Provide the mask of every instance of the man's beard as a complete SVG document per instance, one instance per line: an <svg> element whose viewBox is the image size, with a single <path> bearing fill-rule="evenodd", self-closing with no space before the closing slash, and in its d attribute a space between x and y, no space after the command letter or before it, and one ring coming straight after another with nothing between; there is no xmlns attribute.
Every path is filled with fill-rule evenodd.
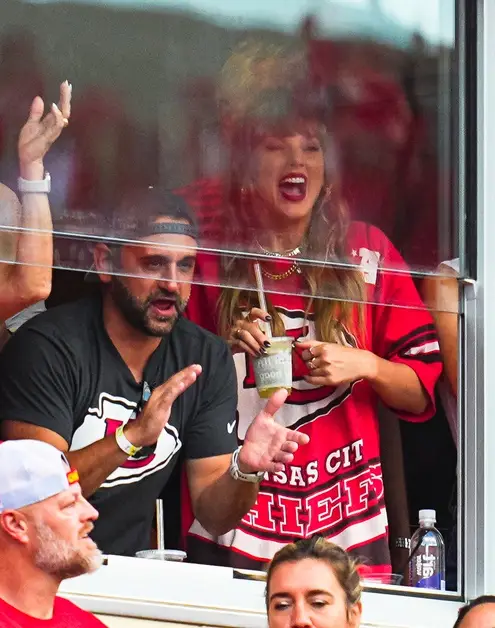
<svg viewBox="0 0 495 628"><path fill-rule="evenodd" d="M37 521L35 525L36 532L38 540L38 548L35 554L34 559L35 565L42 571L58 578L61 580L74 577L95 571L101 566L103 559L102 553L98 549L94 549L91 554L85 553L81 550L75 549L73 543L59 538L47 524Z"/></svg>
<svg viewBox="0 0 495 628"><path fill-rule="evenodd" d="M160 290L150 295L143 301L136 298L128 289L119 277L112 276L110 286L111 296L114 302L128 323L137 330L149 336L161 337L170 333L179 316L183 313L187 305L187 301L182 300L179 295ZM152 302L159 298L173 299L175 302L176 314L172 316L156 318L156 319L151 318L149 311Z"/></svg>

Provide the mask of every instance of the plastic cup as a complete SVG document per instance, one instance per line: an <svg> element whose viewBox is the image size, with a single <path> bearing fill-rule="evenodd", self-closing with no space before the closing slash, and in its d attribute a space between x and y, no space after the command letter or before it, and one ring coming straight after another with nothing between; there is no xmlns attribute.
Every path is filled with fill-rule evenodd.
<svg viewBox="0 0 495 628"><path fill-rule="evenodd" d="M389 573L385 573L377 572L378 573L367 574L363 576L363 582L366 586L367 583L372 584L394 585L397 586L401 585L403 578L402 574Z"/></svg>
<svg viewBox="0 0 495 628"><path fill-rule="evenodd" d="M268 398L277 390L284 388L290 393L292 388L292 343L293 339L289 337L274 337L270 340L271 346L266 349L266 354L253 360L253 364L256 386L258 393L261 398Z"/></svg>
<svg viewBox="0 0 495 628"><path fill-rule="evenodd" d="M183 562L187 556L186 552L180 550L164 549L149 549L147 550L143 550L136 552L135 556L139 558L166 561Z"/></svg>

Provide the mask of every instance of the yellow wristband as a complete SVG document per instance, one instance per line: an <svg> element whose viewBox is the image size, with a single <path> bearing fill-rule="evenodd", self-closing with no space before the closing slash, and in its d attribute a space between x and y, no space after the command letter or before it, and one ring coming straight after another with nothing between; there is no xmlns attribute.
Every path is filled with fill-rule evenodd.
<svg viewBox="0 0 495 628"><path fill-rule="evenodd" d="M126 437L124 433L124 426L122 425L115 431L115 436L117 444L121 450L129 456L133 456L143 448L139 447L133 445Z"/></svg>

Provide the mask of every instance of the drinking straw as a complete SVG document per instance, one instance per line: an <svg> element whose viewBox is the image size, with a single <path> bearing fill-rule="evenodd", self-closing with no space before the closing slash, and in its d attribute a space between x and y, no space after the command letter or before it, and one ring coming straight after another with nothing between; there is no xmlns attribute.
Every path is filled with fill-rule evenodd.
<svg viewBox="0 0 495 628"><path fill-rule="evenodd" d="M157 534L157 546L159 550L165 550L164 531L163 505L163 499L156 499L156 512Z"/></svg>
<svg viewBox="0 0 495 628"><path fill-rule="evenodd" d="M258 299L260 307L263 311L267 312L267 306L264 291L263 281L260 264L257 261L254 265L254 269L255 273ZM272 332L271 327L269 322L264 321L265 334L270 340L272 337Z"/></svg>

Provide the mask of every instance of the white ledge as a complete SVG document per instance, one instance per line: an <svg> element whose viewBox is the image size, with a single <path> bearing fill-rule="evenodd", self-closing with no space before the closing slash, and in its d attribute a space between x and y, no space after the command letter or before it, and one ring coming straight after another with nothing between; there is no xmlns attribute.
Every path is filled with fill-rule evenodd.
<svg viewBox="0 0 495 628"><path fill-rule="evenodd" d="M235 579L231 568L108 556L108 563L93 574L65 581L60 592L80 606L95 613L176 622L233 628L267 628L264 603L264 582ZM363 626L395 628L447 628L453 625L461 603L446 597L421 596L409 589L367 590L363 595Z"/></svg>

